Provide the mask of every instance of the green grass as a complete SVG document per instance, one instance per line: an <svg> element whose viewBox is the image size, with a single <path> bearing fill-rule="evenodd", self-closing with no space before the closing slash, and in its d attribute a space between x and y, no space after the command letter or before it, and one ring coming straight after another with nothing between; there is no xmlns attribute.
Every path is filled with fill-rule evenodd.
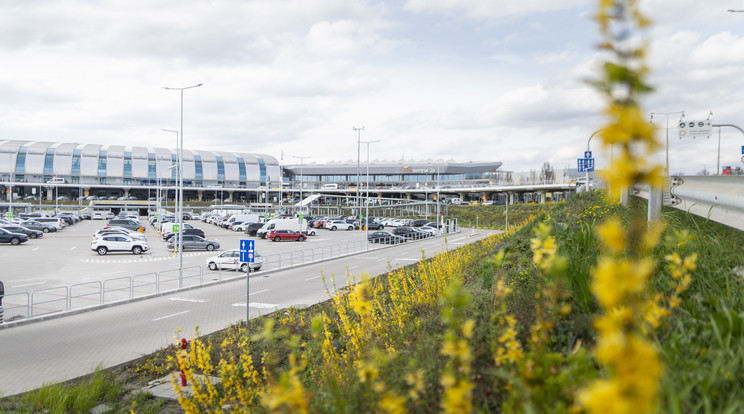
<svg viewBox="0 0 744 414"><path fill-rule="evenodd" d="M534 268L529 240L534 237L533 225L528 225L493 249L478 243L462 248L473 252L475 258L461 277L471 299L462 313L477 322L470 345L473 358L473 403L478 411L497 413L510 406L512 410L560 411L571 403L573 390L601 374L587 352L596 337L591 323L598 307L589 290L590 274L600 252L594 226L610 215L628 219L631 209L645 210L645 202L636 200L630 208L609 202L599 192L574 196L566 203L512 207L509 214L539 215L538 220L551 224L560 252L569 259L561 280L546 279ZM744 278L736 273L744 261L744 233L677 210L665 210L666 236L686 228L692 235L692 243L682 248L663 241L653 253L659 264L670 251L699 254L698 266L680 307L674 310L654 334L665 364L660 403L663 412L684 413L711 412L744 412ZM81 412L101 402L111 403L119 413L135 405L137 412L157 412L174 408L131 386L162 376L163 367L172 368L166 356L175 352L171 349L144 358L126 368L128 375L112 377L99 370L83 383L47 386L35 392L1 401L0 412ZM410 388L404 379L407 373L422 371L426 385L415 401L407 401L407 412L438 412L442 391L439 380L446 361L439 352L446 330L441 318L442 304L420 307L395 340L393 353L369 354L379 365L379 379L404 395ZM321 350L306 322L325 312L335 324L338 318L331 304L327 302L305 309L293 309L250 322L252 332L261 332L264 321L273 318L279 331L282 317L293 322L283 327L306 343L307 366L300 377L312 398L310 406L312 412L369 412L378 408L380 396L369 383L360 382L354 366L339 367L345 379L342 383L323 373L319 357ZM555 323L547 348L533 355L535 359L534 377L517 392L505 393L505 383L515 375L494 365L491 345L500 334L497 322L500 312L493 290L500 279L514 290L505 303L507 311L518 319L518 339L527 344L540 300L535 296L551 283L558 281L573 310L566 316L553 315ZM291 348L285 336L255 340L251 344L254 365L260 366L262 355L272 355L279 373L285 368ZM242 334L240 325L201 339L213 343L211 359L215 365L221 357L239 354L245 350L235 346L223 349L218 346L224 339ZM462 207L478 217L483 214L485 225L499 226L503 206ZM666 267L661 263L653 284L656 291L669 293L673 287ZM346 346L336 329L331 340L339 350ZM493 257L501 248L505 253L501 265ZM577 343L583 343L581 351L573 355ZM415 264L405 271L414 272ZM383 284L387 276L378 277Z"/></svg>

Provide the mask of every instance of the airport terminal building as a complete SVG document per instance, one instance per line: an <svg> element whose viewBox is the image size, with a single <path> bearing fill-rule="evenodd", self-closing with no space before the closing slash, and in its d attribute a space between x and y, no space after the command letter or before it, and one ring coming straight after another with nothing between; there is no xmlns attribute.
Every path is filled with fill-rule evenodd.
<svg viewBox="0 0 744 414"><path fill-rule="evenodd" d="M0 140L0 187L6 200L41 197L49 199L63 195L71 198L92 197L107 198L125 196L135 199L146 200L155 196L157 189L163 189L166 197L176 195L178 152L173 149L70 143ZM184 200L218 199L240 201L260 201L280 197L280 192L305 191L321 188L324 184L335 183L341 188L356 187L358 182L367 183L367 162L290 165L283 165L271 155L250 153L183 149ZM402 189L437 185L456 185L493 183L499 181L501 162L460 163L451 161L428 161L416 162L400 161L396 162L375 162L369 166L370 188Z"/></svg>

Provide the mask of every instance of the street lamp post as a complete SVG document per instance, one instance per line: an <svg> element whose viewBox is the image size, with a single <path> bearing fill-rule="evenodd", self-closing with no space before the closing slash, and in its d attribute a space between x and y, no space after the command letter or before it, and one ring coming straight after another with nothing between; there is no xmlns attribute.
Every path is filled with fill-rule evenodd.
<svg viewBox="0 0 744 414"><path fill-rule="evenodd" d="M665 149L666 155L665 172L668 177L669 173L669 128L668 123L669 119L669 115L676 114L680 114L683 119L685 111L681 111L671 112L666 113L658 112L651 112L651 122L653 122L653 115L665 115L666 119L666 138Z"/></svg>
<svg viewBox="0 0 744 414"><path fill-rule="evenodd" d="M358 214L359 209L360 187L361 183L360 172L360 148L361 144L360 137L361 131L365 130L363 125L361 128L353 127L353 130L358 132L358 137L357 141L358 145L358 151L357 174L357 185L355 205Z"/></svg>
<svg viewBox="0 0 744 414"><path fill-rule="evenodd" d="M311 158L308 156L293 156L293 158L301 159L300 160L300 194L299 192L300 208L302 209L303 196L302 189L304 183L303 180L303 163L304 159L309 158Z"/></svg>
<svg viewBox="0 0 744 414"><path fill-rule="evenodd" d="M182 212L183 204L183 182L182 171L183 147L183 90L199 87L203 85L203 83L190 86L177 88L169 87L162 87L167 90L176 90L180 91L180 148L178 156L178 187L180 191L178 193L178 215L177 219L179 224L178 239L179 271L179 288L183 287L183 247L182 243L183 239L183 216Z"/></svg>
<svg viewBox="0 0 744 414"><path fill-rule="evenodd" d="M371 141L360 142L366 144L367 148L367 166L366 179L367 183L366 188L365 213L364 221L365 225L365 230L366 250L370 249L369 248L368 232L369 226L369 184L370 186L369 173L370 162L369 155L369 148L370 144L379 142L382 140L375 140Z"/></svg>
<svg viewBox="0 0 744 414"><path fill-rule="evenodd" d="M178 156L180 147L179 140L180 135L179 131L167 129L162 129L162 131L176 133L176 153L180 160L180 156ZM171 165L171 168L176 168L176 183L180 183L180 178L181 170L180 166L177 161L177 163L175 166ZM179 189L177 185L174 196L174 200L178 200ZM175 212L176 216L183 215L179 211L179 207L176 203ZM157 167L156 169L156 177L157 175ZM180 243L179 245L179 251L180 249ZM180 231L180 226L179 227L179 233ZM178 241L180 242L180 238Z"/></svg>

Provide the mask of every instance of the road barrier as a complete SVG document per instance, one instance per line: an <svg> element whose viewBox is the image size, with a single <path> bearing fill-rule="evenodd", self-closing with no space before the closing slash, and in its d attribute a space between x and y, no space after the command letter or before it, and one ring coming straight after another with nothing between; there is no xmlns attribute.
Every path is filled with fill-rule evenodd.
<svg viewBox="0 0 744 414"><path fill-rule="evenodd" d="M664 204L726 225L744 231L744 176L673 176L667 188L663 189L664 199ZM647 187L636 187L635 195L648 199L650 192Z"/></svg>

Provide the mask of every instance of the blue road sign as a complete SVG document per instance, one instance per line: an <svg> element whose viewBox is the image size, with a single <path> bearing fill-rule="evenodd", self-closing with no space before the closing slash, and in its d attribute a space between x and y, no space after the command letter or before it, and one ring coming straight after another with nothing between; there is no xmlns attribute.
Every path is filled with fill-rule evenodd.
<svg viewBox="0 0 744 414"><path fill-rule="evenodd" d="M244 239L240 241L240 259L239 257L240 262L254 263L255 255L255 240L250 240Z"/></svg>
<svg viewBox="0 0 744 414"><path fill-rule="evenodd" d="M590 151L585 151L584 153L584 157L585 159L589 159L592 158L592 152Z"/></svg>
<svg viewBox="0 0 744 414"><path fill-rule="evenodd" d="M594 159L592 158L578 158L577 161L578 172L593 172L594 170Z"/></svg>
<svg viewBox="0 0 744 414"><path fill-rule="evenodd" d="M742 146L742 155L744 155L744 146Z"/></svg>

